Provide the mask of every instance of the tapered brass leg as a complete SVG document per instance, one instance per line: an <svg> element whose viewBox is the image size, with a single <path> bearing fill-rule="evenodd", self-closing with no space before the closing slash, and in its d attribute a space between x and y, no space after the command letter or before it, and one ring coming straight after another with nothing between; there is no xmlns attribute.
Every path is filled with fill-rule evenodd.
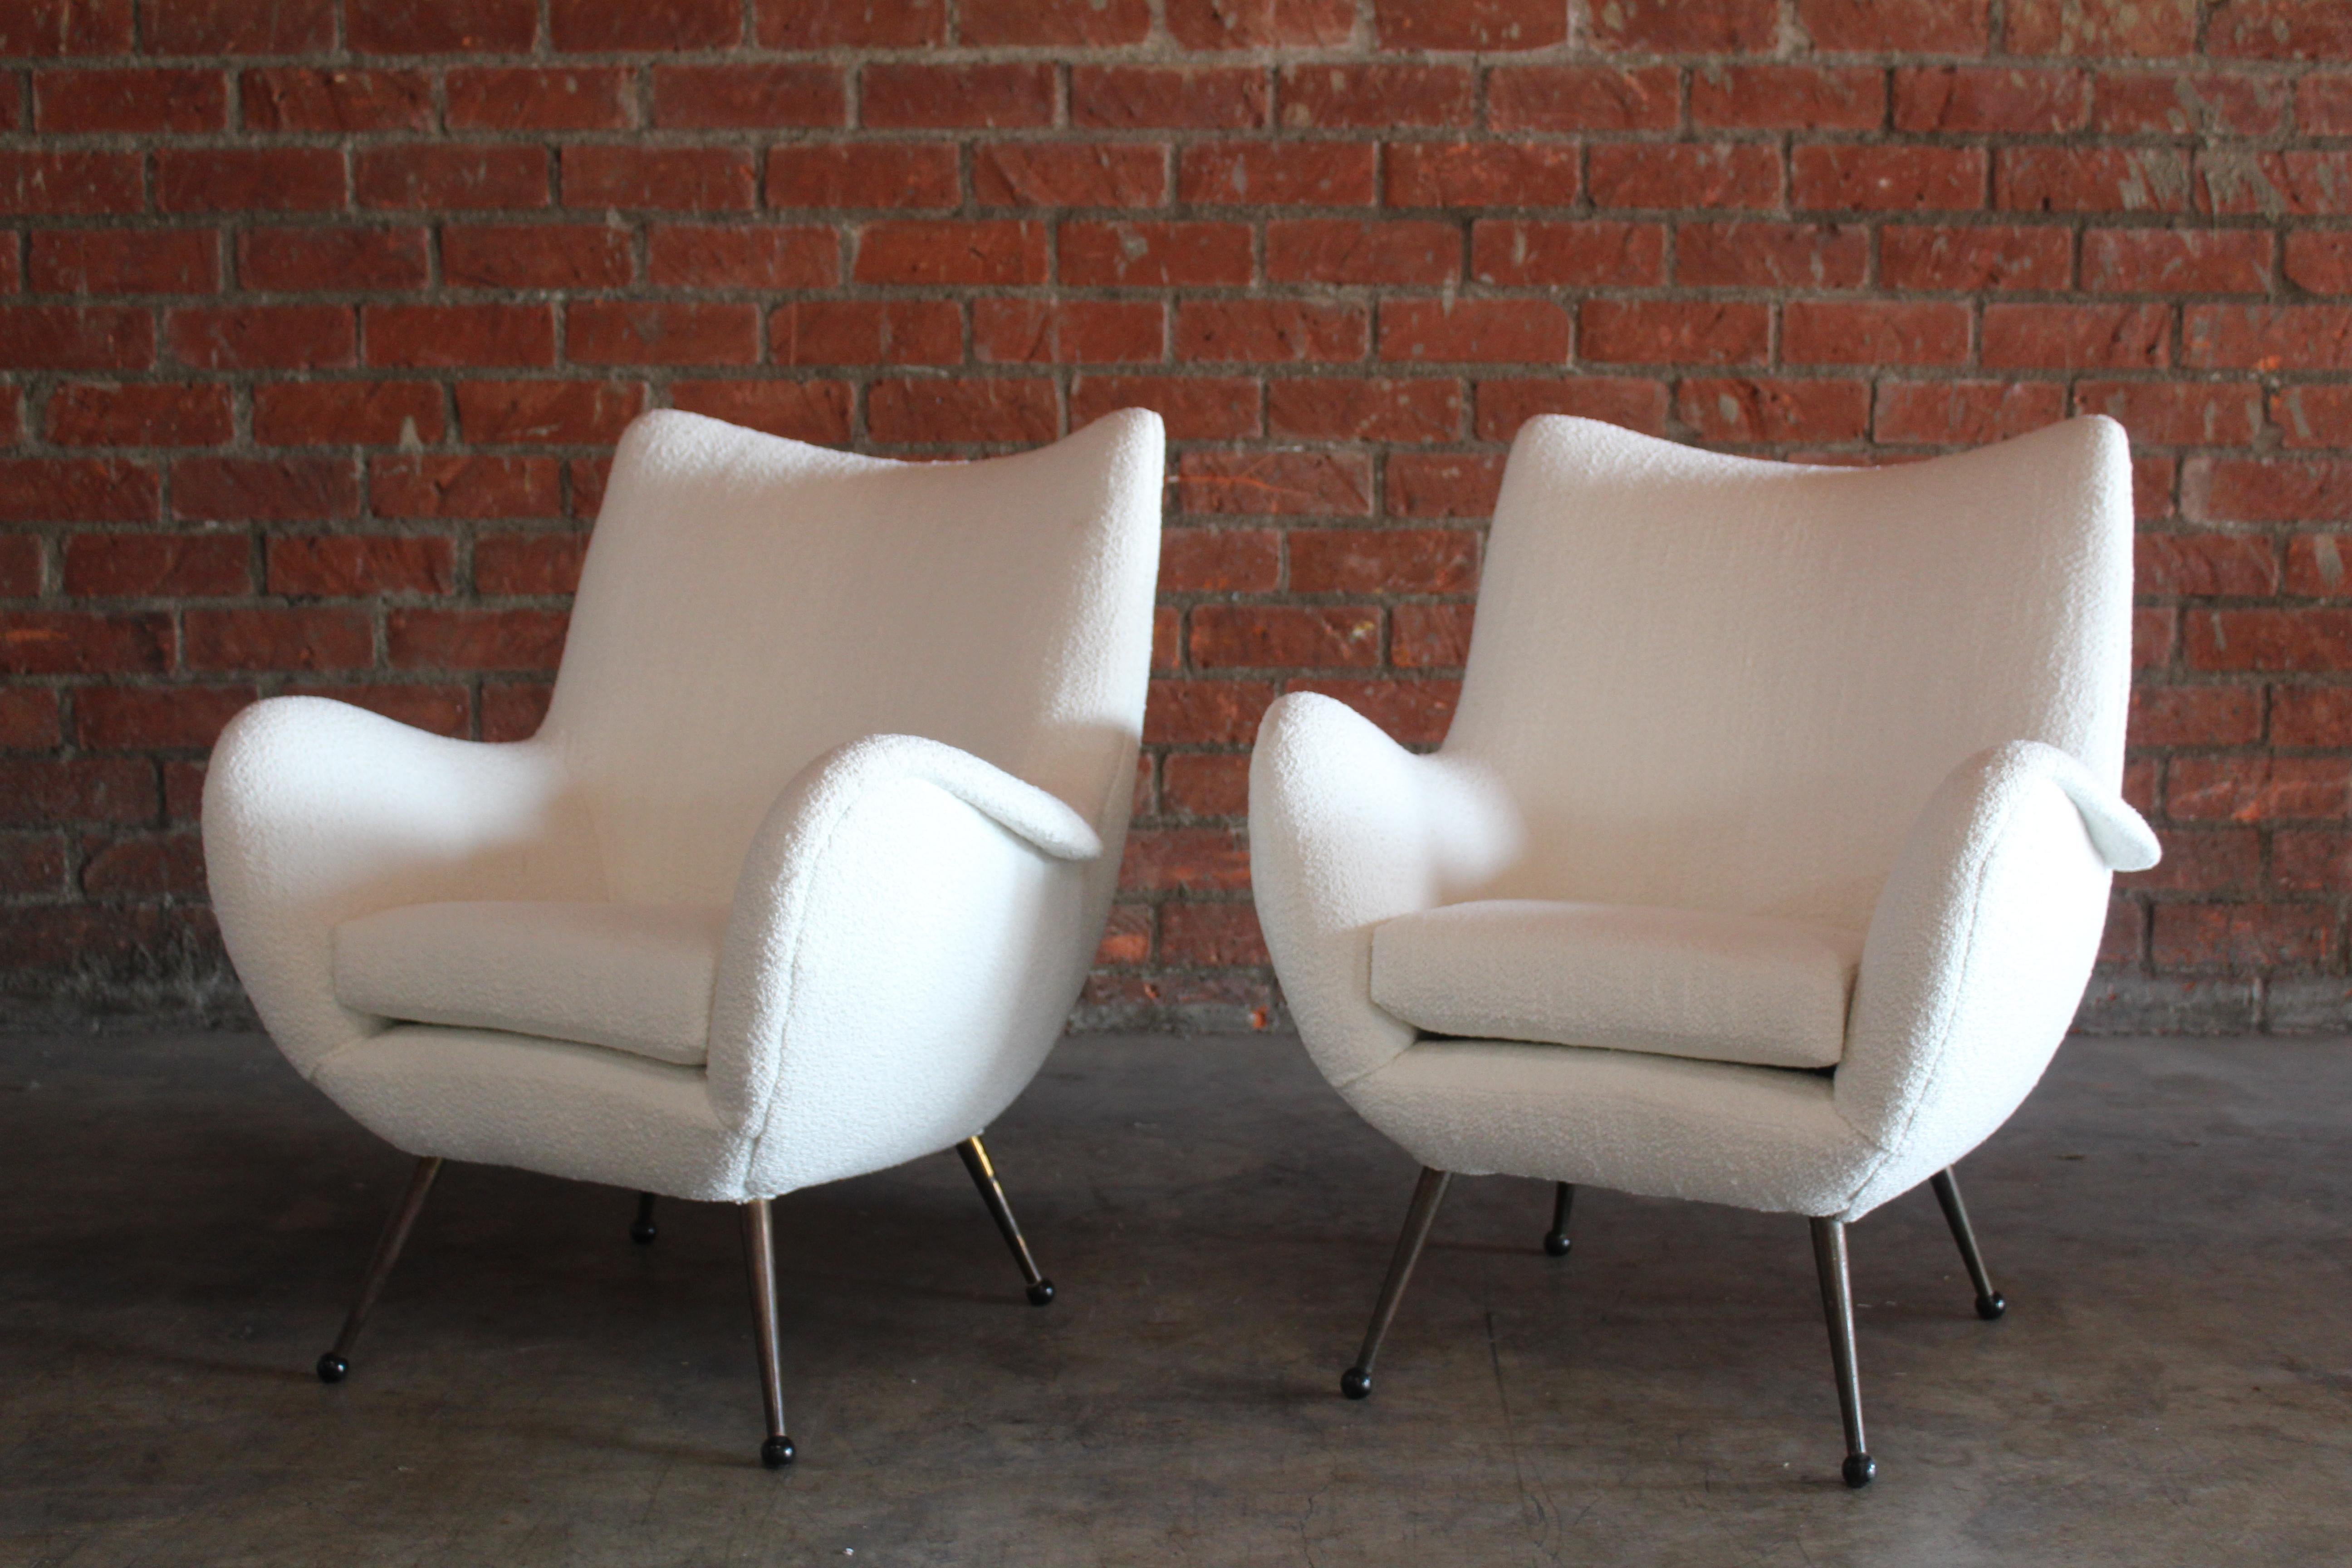
<svg viewBox="0 0 2352 1568"><path fill-rule="evenodd" d="M1867 1486L1875 1477L1875 1464L1867 1452L1859 1393L1854 1324L1844 1223L1832 1218L1812 1218L1811 1226L1847 1448L1843 1467L1843 1479L1851 1489Z"/></svg>
<svg viewBox="0 0 2352 1568"><path fill-rule="evenodd" d="M1342 1374L1341 1390L1349 1399L1363 1399L1372 1391L1371 1371L1377 1355L1430 1231L1451 1179L1451 1173L1423 1168L1356 1363Z"/></svg>
<svg viewBox="0 0 2352 1568"><path fill-rule="evenodd" d="M1932 1186L1959 1250L1976 1292L1976 1310L1980 1319L1990 1321L2002 1317L2006 1309L2005 1296L1994 1289L1985 1268L1952 1170L1947 1169L1932 1177Z"/></svg>
<svg viewBox="0 0 2352 1568"><path fill-rule="evenodd" d="M632 1240L639 1245L649 1244L656 1239L658 1232L655 1219L656 1194L640 1192L636 1216L630 1227L629 1233Z"/></svg>
<svg viewBox="0 0 2352 1568"><path fill-rule="evenodd" d="M1573 1242L1568 1233L1575 1190L1572 1184L1563 1182L1556 1184L1553 1221L1550 1231L1545 1236L1543 1245L1547 1254L1555 1258L1566 1257L1570 1252Z"/></svg>
<svg viewBox="0 0 2352 1568"><path fill-rule="evenodd" d="M356 1297L331 1351L322 1354L316 1363L316 1373L323 1383L341 1383L349 1373L349 1358L366 1320L385 1285L444 1162L436 1156L419 1159L404 1198L380 1234Z"/></svg>
<svg viewBox="0 0 2352 1568"><path fill-rule="evenodd" d="M1013 1257L1024 1280L1026 1299L1034 1306L1048 1306L1055 1298L1055 1286L1042 1274L1013 1214L980 1136L976 1135L957 1145L957 1152Z"/></svg>
<svg viewBox="0 0 2352 1568"><path fill-rule="evenodd" d="M755 1339L768 1434L761 1449L761 1462L770 1469L792 1465L797 1454L786 1429L781 1382L780 1336L775 1283L772 1221L769 1200L754 1199L740 1205L744 1243L751 1286Z"/></svg>

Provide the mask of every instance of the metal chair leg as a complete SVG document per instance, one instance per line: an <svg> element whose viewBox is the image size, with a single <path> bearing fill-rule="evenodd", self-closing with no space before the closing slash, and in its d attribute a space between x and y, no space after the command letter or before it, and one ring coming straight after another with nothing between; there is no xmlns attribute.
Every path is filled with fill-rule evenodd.
<svg viewBox="0 0 2352 1568"><path fill-rule="evenodd" d="M1572 1242L1568 1231L1575 1191L1573 1184L1563 1182L1556 1184L1552 1226L1542 1241L1545 1253L1554 1258L1565 1257L1571 1251Z"/></svg>
<svg viewBox="0 0 2352 1568"><path fill-rule="evenodd" d="M1026 1298L1032 1305L1043 1307L1055 1300L1055 1286L1042 1274L1017 1224L980 1137L976 1135L957 1145L956 1150L1015 1260L1024 1280Z"/></svg>
<svg viewBox="0 0 2352 1568"><path fill-rule="evenodd" d="M339 1384L348 1375L350 1356L366 1320L384 1287L444 1162L436 1156L419 1159L405 1194L379 1236L359 1290L332 1349L321 1355L314 1365L318 1377L326 1384Z"/></svg>
<svg viewBox="0 0 2352 1568"><path fill-rule="evenodd" d="M1976 1292L1975 1309L1979 1318L1988 1321L1997 1320L2006 1312L2005 1296L1994 1289L1986 1270L1952 1170L1947 1168L1931 1178L1933 1189L1959 1250Z"/></svg>
<svg viewBox="0 0 2352 1568"><path fill-rule="evenodd" d="M768 1199L752 1199L740 1205L744 1243L750 1279L755 1337L768 1435L761 1448L761 1463L771 1469L792 1465L797 1453L787 1433L781 1384L781 1354L775 1281L772 1219Z"/></svg>
<svg viewBox="0 0 2352 1568"><path fill-rule="evenodd" d="M636 1216L630 1227L629 1234L633 1242L642 1245L654 1243L659 1234L655 1219L656 1194L640 1192Z"/></svg>
<svg viewBox="0 0 2352 1568"><path fill-rule="evenodd" d="M1875 1477L1875 1463L1867 1452L1859 1393L1853 1315L1844 1223L1834 1218L1812 1218L1810 1222L1848 1452L1843 1465L1843 1478L1849 1488L1866 1487Z"/></svg>
<svg viewBox="0 0 2352 1568"><path fill-rule="evenodd" d="M1423 1167L1361 1348L1354 1364L1342 1374L1340 1390L1347 1398L1359 1400L1368 1397L1372 1388L1371 1372L1376 1357L1431 1229L1453 1173Z"/></svg>

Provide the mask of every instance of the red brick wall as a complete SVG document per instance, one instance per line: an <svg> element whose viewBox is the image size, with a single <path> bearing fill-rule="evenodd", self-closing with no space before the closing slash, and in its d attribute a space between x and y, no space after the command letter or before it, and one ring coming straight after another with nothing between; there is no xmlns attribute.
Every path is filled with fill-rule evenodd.
<svg viewBox="0 0 2352 1568"><path fill-rule="evenodd" d="M0 0L0 961L16 1013L235 1011L205 905L194 810L206 746L227 714L262 693L325 691L446 732L510 740L537 722L610 441L639 408L680 405L816 441L912 456L1006 450L1138 402L1167 416L1173 470L1148 775L1089 1016L1098 1021L1264 1022L1277 1007L1245 892L1244 754L1258 713L1284 689L1335 692L1417 744L1443 734L1476 586L1482 528L1507 438L1529 413L1569 410L1727 449L1852 463L1969 445L2094 409L2131 427L2145 522L2132 795L2161 823L2168 861L2120 892L2089 1017L2104 1026L2343 1027L2352 760L2352 5L2343 0Z"/></svg>

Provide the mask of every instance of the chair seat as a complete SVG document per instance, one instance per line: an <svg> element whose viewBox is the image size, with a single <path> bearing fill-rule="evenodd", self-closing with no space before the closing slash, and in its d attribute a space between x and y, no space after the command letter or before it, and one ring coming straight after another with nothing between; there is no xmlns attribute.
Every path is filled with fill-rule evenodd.
<svg viewBox="0 0 2352 1568"><path fill-rule="evenodd" d="M402 906L344 922L334 931L334 984L339 1002L359 1011L404 1021L497 1030L594 1046L685 1067L705 1065L714 975L729 913L725 908L573 902L466 901Z"/></svg>
<svg viewBox="0 0 2352 1568"><path fill-rule="evenodd" d="M1862 949L1862 934L1809 922L1640 906L1528 900L1489 900L1449 906L1386 921L1373 932L1370 990L1374 1003L1406 1023L1437 1035L1622 1050L1721 1062L1805 1068L1832 1068L1843 1058L1847 1006Z"/></svg>

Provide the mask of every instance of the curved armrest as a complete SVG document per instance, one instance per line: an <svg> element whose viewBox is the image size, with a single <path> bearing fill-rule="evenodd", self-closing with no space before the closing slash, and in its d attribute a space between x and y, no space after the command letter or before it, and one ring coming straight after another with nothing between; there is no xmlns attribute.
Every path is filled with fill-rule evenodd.
<svg viewBox="0 0 2352 1568"><path fill-rule="evenodd" d="M332 930L341 921L402 904L466 899L601 899L601 878L584 805L571 795L556 755L539 743L488 744L445 739L336 700L297 697L268 700L242 710L224 731L212 754L205 786L201 828L212 900L229 955L272 1037L306 1076L331 1051L380 1027L381 1021L342 1007L333 997Z"/></svg>
<svg viewBox="0 0 2352 1568"><path fill-rule="evenodd" d="M1517 815L1495 779L1458 760L1408 752L1369 720L1331 698L1301 692L1278 699L1262 720L1251 764L1249 795L1252 882L1259 918L1303 1040L1328 1079L1340 1089L1392 1060L1415 1040L1416 1031L1372 1005L1370 985L1371 931L1380 922L1437 906L1497 872L1517 853L1523 837Z"/></svg>
<svg viewBox="0 0 2352 1568"><path fill-rule="evenodd" d="M1878 900L1864 944L1834 1097L1839 1110L1885 1152L1849 1212L1859 1214L1951 1163L2001 1125L2040 1079L2078 1007L2104 927L2111 871L2152 866L2161 850L2140 816L2068 753L2040 742L2016 742L1971 756L1949 774L1914 824Z"/></svg>
<svg viewBox="0 0 2352 1568"><path fill-rule="evenodd" d="M855 1171L814 1173L793 1163L815 1154L860 1169L877 1168L970 1137L1024 1085L1054 1040L1082 979L1097 933L1083 931L1090 865L1105 852L1095 828L1059 798L957 748L917 737L885 735L858 740L814 761L778 795L750 847L738 884L714 990L709 1071L713 1102L724 1121L760 1134L751 1160L778 1192ZM826 1129L822 1139L801 1136L803 1118Z"/></svg>

